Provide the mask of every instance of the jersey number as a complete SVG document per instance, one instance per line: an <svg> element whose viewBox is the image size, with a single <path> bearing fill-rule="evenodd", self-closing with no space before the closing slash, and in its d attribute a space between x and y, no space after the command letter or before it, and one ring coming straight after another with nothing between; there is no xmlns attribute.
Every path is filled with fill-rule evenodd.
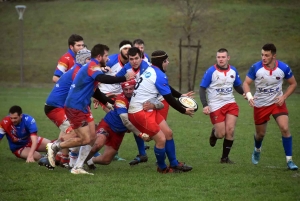
<svg viewBox="0 0 300 201"><path fill-rule="evenodd" d="M143 80L143 78L141 76L138 81L135 85L134 89L136 90L139 86L140 84Z"/></svg>

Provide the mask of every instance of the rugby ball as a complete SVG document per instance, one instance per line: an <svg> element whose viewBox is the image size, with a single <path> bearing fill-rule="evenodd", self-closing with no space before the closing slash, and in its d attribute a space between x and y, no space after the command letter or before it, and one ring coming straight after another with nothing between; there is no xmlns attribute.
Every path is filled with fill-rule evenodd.
<svg viewBox="0 0 300 201"><path fill-rule="evenodd" d="M194 109L195 113L198 109L198 105L196 101L192 98L187 96L180 96L182 97L178 98L178 102L185 108L190 108Z"/></svg>

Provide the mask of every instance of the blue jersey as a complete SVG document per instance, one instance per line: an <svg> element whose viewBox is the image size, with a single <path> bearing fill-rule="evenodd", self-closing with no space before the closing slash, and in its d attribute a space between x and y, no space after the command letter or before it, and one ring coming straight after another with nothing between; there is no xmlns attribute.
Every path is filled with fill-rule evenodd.
<svg viewBox="0 0 300 201"><path fill-rule="evenodd" d="M148 63L143 60L142 61L138 70L134 70L131 65L129 61L126 65L125 63L124 67L115 75L118 77L125 76L126 73L132 71L136 73L136 80L138 80L141 74L143 74L144 71L149 67L149 63Z"/></svg>
<svg viewBox="0 0 300 201"><path fill-rule="evenodd" d="M83 111L84 113L88 113L89 110L88 107L90 103L91 98L98 85L98 81L95 80L98 75L103 74L100 67L99 62L93 58L92 58L90 62L81 67L81 68L78 72L71 86L70 90L66 99L65 104L66 107L75 109Z"/></svg>
<svg viewBox="0 0 300 201"><path fill-rule="evenodd" d="M122 121L119 115L124 113L128 113L129 101L131 101L127 98L125 96L123 93L120 93L116 98L114 106L114 110L109 111L106 115L105 114L104 120L110 127L113 131L118 133L122 133L127 131L127 128L124 126Z"/></svg>
<svg viewBox="0 0 300 201"><path fill-rule="evenodd" d="M83 65L76 63L71 69L62 75L53 88L48 97L46 101L46 105L51 106L57 107L59 108L63 108L65 103L66 98L67 98L70 87L77 73L81 67Z"/></svg>
<svg viewBox="0 0 300 201"><path fill-rule="evenodd" d="M20 123L19 124L15 126L12 122L9 116L3 118L1 122L0 123L0 140L6 135L9 145L11 151L14 152L19 149L23 147L30 142L31 142L31 140L30 136L33 135L37 135L37 126L34 118L29 115L25 114L22 114L22 118Z"/></svg>

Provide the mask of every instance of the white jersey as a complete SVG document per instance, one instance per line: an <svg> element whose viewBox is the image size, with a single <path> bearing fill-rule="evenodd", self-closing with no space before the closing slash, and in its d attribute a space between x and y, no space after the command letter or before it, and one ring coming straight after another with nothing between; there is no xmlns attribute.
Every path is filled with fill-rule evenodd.
<svg viewBox="0 0 300 201"><path fill-rule="evenodd" d="M219 109L225 105L229 103L234 103L235 99L233 93L233 88L234 86L238 86L242 84L238 73L235 67L228 65L228 69L224 70L222 70L218 69L216 65L214 65L209 68L204 75L201 82L200 87L202 87L206 88L206 91L208 99L208 104L210 108L210 111L213 112Z"/></svg>
<svg viewBox="0 0 300 201"><path fill-rule="evenodd" d="M277 60L276 62L276 66L274 69L270 69L263 65L262 61L260 61L251 66L251 67L248 72L247 75L250 79L254 80L255 84L256 91L254 95L255 101L254 99L254 103L255 107L260 107L267 106L271 105L275 103L276 97L284 95L283 94L282 89L283 79L287 79L292 78L293 74L289 66L281 61Z"/></svg>
<svg viewBox="0 0 300 201"><path fill-rule="evenodd" d="M123 68L123 65L121 61L120 60L120 54L114 54L109 56L109 61L107 62L107 66L111 68L111 71L104 74L114 76ZM122 89L120 84L119 83L113 84L107 84L99 83L99 87L100 91L106 94L120 94L122 93Z"/></svg>
<svg viewBox="0 0 300 201"><path fill-rule="evenodd" d="M159 94L164 95L170 94L171 92L170 87L169 89L168 79L165 73L164 73L158 68L153 66L149 66L142 74L139 79L135 86L135 91L134 89L133 95L130 102L128 113L135 113L140 111L143 110L143 103L150 99L155 98L157 98Z"/></svg>

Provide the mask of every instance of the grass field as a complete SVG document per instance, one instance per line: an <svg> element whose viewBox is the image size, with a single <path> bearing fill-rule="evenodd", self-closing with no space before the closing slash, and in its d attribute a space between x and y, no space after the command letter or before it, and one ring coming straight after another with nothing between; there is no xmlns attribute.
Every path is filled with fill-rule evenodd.
<svg viewBox="0 0 300 201"><path fill-rule="evenodd" d="M212 148L209 146L208 139L211 129L211 125L208 116L203 115L200 109L193 118L182 115L171 109L168 118L168 122L174 133L178 159L185 162L194 168L191 172L171 175L161 175L155 171L155 158L153 152L153 142L150 142L151 148L148 152L149 162L131 168L127 163L138 153L132 134L125 136L124 141L120 149L120 155L128 161L113 162L108 166L98 166L94 176L84 175L71 175L67 170L58 167L53 171L49 171L43 167L39 167L36 163L27 164L22 160L15 157L9 150L6 138L0 142L0 201L23 200L37 201L60 200L64 201L99 200L113 201L134 200L239 200L300 200L299 188L300 184L300 171L290 171L286 170L285 158L280 133L273 119L270 121L266 137L263 143L263 149L261 161L257 166L251 165L251 155L253 147L253 141L254 127L252 117L252 110L240 96L236 98L240 108L240 114L236 129L236 138L230 156L237 164L229 165L219 163L222 147L222 140L218 141L216 147ZM58 130L45 116L43 110L44 102L51 88L2 88L0 92L0 114L1 118L7 114L9 107L15 104L22 106L24 113L28 113L36 119L40 135L50 139L57 138ZM300 166L300 124L299 95L292 95L287 101L290 114L290 128L293 135L293 144L294 162ZM92 110L95 118L98 122L103 115L100 110Z"/></svg>
<svg viewBox="0 0 300 201"><path fill-rule="evenodd" d="M178 87L178 79L179 38L184 36L182 29L177 27L182 23L183 18L176 6L176 0L137 0L91 1L66 0L62 1L53 1L36 3L23 1L19 3L0 3L0 24L1 28L0 37L0 86L18 84L20 79L19 21L14 6L18 4L26 4L27 8L24 15L24 58L25 80L26 85L33 84L50 83L57 61L61 55L67 51L67 39L73 32L82 35L89 48L98 43L107 44L111 49L110 53L118 53L118 45L121 40L126 39L133 40L137 38L143 38L146 44L146 53L151 54L154 50L163 49L168 52L171 61L168 75L174 79L170 79L171 86ZM210 5L203 4L199 20L195 23L199 29L193 36L193 45L200 39L202 47L200 51L199 66L196 83L196 87L206 68L215 63L216 50L222 47L228 48L231 56L230 63L238 68L243 78L249 66L260 59L260 50L263 44L273 42L277 46L279 59L289 64L299 81L300 77L300 60L298 52L300 48L300 17L299 13L300 1L294 0L285 1L235 0L222 1L218 0L210 0ZM184 70L183 87L186 87L186 73ZM186 68L185 61L182 68Z"/></svg>

